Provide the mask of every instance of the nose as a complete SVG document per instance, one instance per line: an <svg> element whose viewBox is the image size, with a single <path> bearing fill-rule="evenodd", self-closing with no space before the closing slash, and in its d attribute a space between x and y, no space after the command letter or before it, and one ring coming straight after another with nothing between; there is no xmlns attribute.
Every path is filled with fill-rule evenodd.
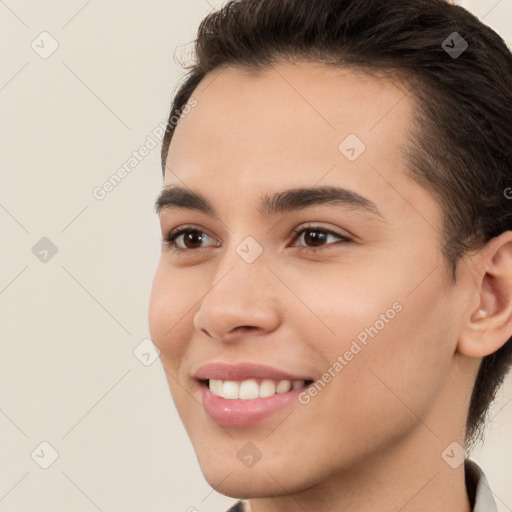
<svg viewBox="0 0 512 512"><path fill-rule="evenodd" d="M223 270L219 269L215 274L209 290L203 298L201 305L194 318L194 328L205 335L218 341L228 342L236 340L250 332L254 336L259 336L274 331L278 326L281 320L277 300L275 293L276 287L275 278L262 262L248 264L236 255L230 261L230 265L222 265Z"/></svg>

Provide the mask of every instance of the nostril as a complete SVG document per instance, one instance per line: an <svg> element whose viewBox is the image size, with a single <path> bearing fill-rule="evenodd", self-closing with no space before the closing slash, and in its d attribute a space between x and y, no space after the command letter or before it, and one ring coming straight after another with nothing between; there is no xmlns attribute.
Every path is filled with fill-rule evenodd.
<svg viewBox="0 0 512 512"><path fill-rule="evenodd" d="M233 331L252 331L259 328L258 327L247 325L245 326L239 326L233 329Z"/></svg>

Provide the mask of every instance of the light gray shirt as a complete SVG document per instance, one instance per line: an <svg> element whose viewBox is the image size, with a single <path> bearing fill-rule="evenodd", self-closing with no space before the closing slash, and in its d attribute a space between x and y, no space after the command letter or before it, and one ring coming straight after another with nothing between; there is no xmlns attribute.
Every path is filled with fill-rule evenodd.
<svg viewBox="0 0 512 512"><path fill-rule="evenodd" d="M465 467L465 475L466 487L469 498L473 506L472 512L498 512L497 505L495 501L487 479L483 471L477 463L468 459L466 459L464 463Z"/></svg>
<svg viewBox="0 0 512 512"><path fill-rule="evenodd" d="M497 506L485 475L483 471L476 462L467 459L464 461L465 475L465 481L467 493L472 507L472 512L498 512ZM250 509L246 501L239 501L231 508L226 512L250 512Z"/></svg>

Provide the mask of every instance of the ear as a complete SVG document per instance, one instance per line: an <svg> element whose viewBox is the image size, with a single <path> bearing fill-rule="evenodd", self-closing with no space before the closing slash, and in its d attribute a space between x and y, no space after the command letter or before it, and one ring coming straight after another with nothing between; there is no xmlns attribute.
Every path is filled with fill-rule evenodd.
<svg viewBox="0 0 512 512"><path fill-rule="evenodd" d="M475 297L473 303L478 305L469 311L467 321L461 333L457 346L457 352L472 358L482 358L497 351L502 346L512 337L512 231L507 231L490 240L478 254L478 262L473 263L477 269L477 278L474 289Z"/></svg>

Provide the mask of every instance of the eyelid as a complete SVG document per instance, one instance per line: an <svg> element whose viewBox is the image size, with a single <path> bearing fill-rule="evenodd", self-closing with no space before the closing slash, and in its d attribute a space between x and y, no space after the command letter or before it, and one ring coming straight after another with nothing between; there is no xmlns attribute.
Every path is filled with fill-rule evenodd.
<svg viewBox="0 0 512 512"><path fill-rule="evenodd" d="M301 246L295 246L301 249L310 251L326 250L334 246L346 244L354 242L354 238L353 237L339 232L333 229L327 228L323 226L314 224L309 224L305 225L303 224L293 230L294 236L292 243L299 239L304 231L318 231L335 237L339 239L338 242L325 244L317 247Z"/></svg>
<svg viewBox="0 0 512 512"><path fill-rule="evenodd" d="M308 223L302 224L292 230L294 234L295 233L299 233L303 231L308 229L313 230L323 231L337 236L341 238L344 238L352 240L357 238L345 229L337 228L333 228L327 227L321 223L309 222Z"/></svg>

